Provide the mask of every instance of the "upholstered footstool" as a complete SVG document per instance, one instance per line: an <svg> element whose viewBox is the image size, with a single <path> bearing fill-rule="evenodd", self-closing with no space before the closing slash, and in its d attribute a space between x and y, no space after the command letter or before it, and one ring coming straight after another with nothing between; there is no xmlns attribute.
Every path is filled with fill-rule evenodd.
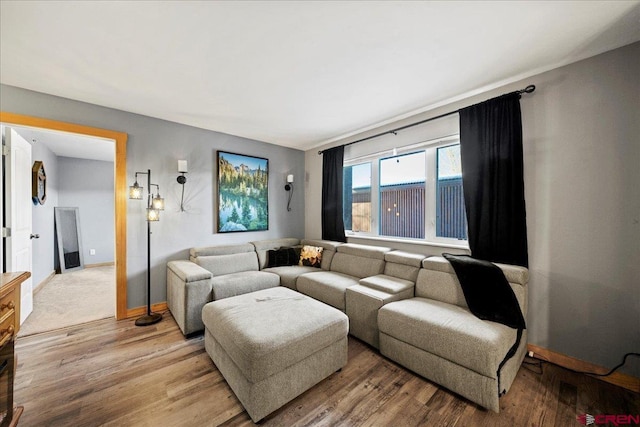
<svg viewBox="0 0 640 427"><path fill-rule="evenodd" d="M348 317L338 310L285 287L276 287L212 302L205 305L202 311L202 317L205 328L205 349L255 423L343 367L347 362Z"/></svg>

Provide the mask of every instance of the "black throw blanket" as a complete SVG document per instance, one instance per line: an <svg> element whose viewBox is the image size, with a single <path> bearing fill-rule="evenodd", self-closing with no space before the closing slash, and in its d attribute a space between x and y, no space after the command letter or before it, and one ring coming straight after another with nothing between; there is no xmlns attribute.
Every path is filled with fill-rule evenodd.
<svg viewBox="0 0 640 427"><path fill-rule="evenodd" d="M497 371L499 396L503 393L500 389L500 371L502 367L516 352L520 344L523 330L526 329L526 323L516 297L502 270L494 264L490 262L473 258L467 255L454 255L446 253L442 255L451 263L460 283L469 309L475 316L481 319L501 323L517 330L516 340L500 364Z"/></svg>

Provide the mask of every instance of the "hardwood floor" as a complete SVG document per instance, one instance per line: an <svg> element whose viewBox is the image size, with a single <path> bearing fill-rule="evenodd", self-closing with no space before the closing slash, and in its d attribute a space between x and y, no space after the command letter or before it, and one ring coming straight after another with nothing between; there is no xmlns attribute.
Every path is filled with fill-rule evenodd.
<svg viewBox="0 0 640 427"><path fill-rule="evenodd" d="M14 402L25 407L19 426L247 426L253 424L205 351L203 337L184 338L168 312L161 323L147 327L136 327L132 320L117 321L110 319L18 339L16 345L18 360ZM583 414L640 414L640 395L586 376L573 373L546 363L542 374L535 373L523 366L508 394L502 397L500 414L489 412L418 376L389 360L358 340L349 337L349 364L340 372L333 375L262 421L263 426L317 425L382 426L579 426L575 416Z"/></svg>

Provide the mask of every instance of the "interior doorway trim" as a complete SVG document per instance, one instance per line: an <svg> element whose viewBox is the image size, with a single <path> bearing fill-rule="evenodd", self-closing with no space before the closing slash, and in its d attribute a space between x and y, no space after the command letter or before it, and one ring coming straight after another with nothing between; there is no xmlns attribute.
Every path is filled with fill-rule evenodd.
<svg viewBox="0 0 640 427"><path fill-rule="evenodd" d="M128 135L126 133L47 119L0 111L0 122L4 124L34 127L57 131L61 131L115 140L115 261L116 283L116 319L120 320L127 318L127 307L126 232L126 200L127 190L126 167L126 147Z"/></svg>

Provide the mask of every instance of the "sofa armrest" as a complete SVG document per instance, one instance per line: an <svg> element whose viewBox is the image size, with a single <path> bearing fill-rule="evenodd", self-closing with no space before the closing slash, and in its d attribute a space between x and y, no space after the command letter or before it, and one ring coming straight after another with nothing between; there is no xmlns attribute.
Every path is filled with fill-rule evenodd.
<svg viewBox="0 0 640 427"><path fill-rule="evenodd" d="M190 261L179 260L177 261L170 261L167 265L167 304L170 311L184 335L190 334L205 329L201 319L201 312L204 305L212 300L212 273L200 266Z"/></svg>
<svg viewBox="0 0 640 427"><path fill-rule="evenodd" d="M180 279L186 283L210 279L213 277L212 273L204 268L190 261L180 260L170 261L167 265L168 269L172 270Z"/></svg>
<svg viewBox="0 0 640 427"><path fill-rule="evenodd" d="M360 279L359 284L375 290L383 292L392 295L404 292L410 290L411 296L412 298L414 293L415 282L402 279L397 277L381 274L380 275L372 276Z"/></svg>

